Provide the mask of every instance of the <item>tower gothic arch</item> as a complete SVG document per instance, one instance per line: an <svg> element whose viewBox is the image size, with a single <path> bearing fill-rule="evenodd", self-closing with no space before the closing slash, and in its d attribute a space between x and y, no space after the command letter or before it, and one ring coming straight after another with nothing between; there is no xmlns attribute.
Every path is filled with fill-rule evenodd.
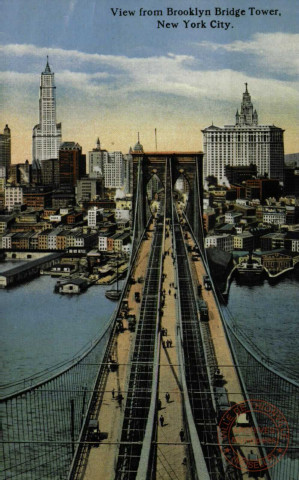
<svg viewBox="0 0 299 480"><path fill-rule="evenodd" d="M200 228L202 212L203 186L203 152L144 152L140 148L139 152L134 149L131 153L133 158L133 197L134 213L136 234L139 239L146 226L149 219L150 209L148 208L147 195L147 185L153 175L157 176L165 187L165 194L166 198L165 207L165 215L170 218L171 216L171 193L178 179L183 176L189 184L189 195L186 213L194 232L201 244Z"/></svg>

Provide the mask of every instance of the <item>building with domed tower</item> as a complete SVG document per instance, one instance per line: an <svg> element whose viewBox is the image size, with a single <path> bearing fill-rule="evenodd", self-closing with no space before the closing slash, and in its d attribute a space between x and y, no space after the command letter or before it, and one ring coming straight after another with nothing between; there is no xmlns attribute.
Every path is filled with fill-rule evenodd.
<svg viewBox="0 0 299 480"><path fill-rule="evenodd" d="M236 167L247 167L251 165L256 165L258 175L283 181L284 149L283 134L284 130L276 126L262 125L258 125L258 115L256 110L254 110L250 95L248 91L248 87L246 82L243 95L240 112L237 109L235 125L226 125L222 128L212 125L202 130L203 136L204 162L204 178L211 176L216 177L219 183L226 183L225 170L225 166Z"/></svg>

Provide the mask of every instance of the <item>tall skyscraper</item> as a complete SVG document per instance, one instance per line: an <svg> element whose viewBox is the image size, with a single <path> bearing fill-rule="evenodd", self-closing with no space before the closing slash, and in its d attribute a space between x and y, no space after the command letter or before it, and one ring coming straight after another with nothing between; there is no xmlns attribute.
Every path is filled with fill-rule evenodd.
<svg viewBox="0 0 299 480"><path fill-rule="evenodd" d="M5 174L6 178L8 178L10 169L11 161L11 134L10 129L6 123L3 133L0 134L0 167L4 167L5 169Z"/></svg>
<svg viewBox="0 0 299 480"><path fill-rule="evenodd" d="M248 166L252 164L256 165L258 174L283 181L284 150L283 135L284 130L276 126L258 125L258 115L252 104L246 82L246 86L241 105L241 110L236 112L236 121L235 125L227 125L222 128L212 125L202 130L203 135L204 157L204 177L213 176L217 178L220 183L226 181L225 174L225 166L228 165L232 167L239 166Z"/></svg>
<svg viewBox="0 0 299 480"><path fill-rule="evenodd" d="M124 165L123 154L118 151L113 152L106 152L104 159L104 168L105 188L120 188L124 186Z"/></svg>
<svg viewBox="0 0 299 480"><path fill-rule="evenodd" d="M54 73L51 71L47 57L47 63L44 72L41 73L39 101L39 123L33 129L32 149L33 161L37 160L41 161L53 158L58 158L58 154L61 141L61 123L56 124L56 89L54 79Z"/></svg>

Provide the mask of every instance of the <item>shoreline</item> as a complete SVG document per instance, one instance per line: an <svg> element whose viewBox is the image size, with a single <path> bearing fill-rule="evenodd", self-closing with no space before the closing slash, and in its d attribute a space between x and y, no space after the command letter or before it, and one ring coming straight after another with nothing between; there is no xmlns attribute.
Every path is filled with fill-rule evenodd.
<svg viewBox="0 0 299 480"><path fill-rule="evenodd" d="M281 279L279 278L287 273L295 271L295 266L293 266L288 268L276 273L277 274L273 274L265 267L263 267L263 271L261 275L255 277L256 280L262 279L266 278L268 281L272 279ZM222 293L221 291L221 296L222 296L227 300L229 294L230 288L231 283L234 277L234 275L237 269L237 265L236 264L230 272L226 280L225 285L225 289ZM249 285L253 285L256 283L250 279L247 279L249 280L245 283ZM246 279L246 275L242 278ZM217 281L214 282L217 284Z"/></svg>

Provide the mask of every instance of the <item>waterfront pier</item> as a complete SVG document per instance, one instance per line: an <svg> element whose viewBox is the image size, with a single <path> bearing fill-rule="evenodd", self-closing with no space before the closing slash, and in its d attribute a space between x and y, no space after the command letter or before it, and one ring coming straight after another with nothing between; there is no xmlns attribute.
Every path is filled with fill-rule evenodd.
<svg viewBox="0 0 299 480"><path fill-rule="evenodd" d="M46 269L51 267L60 261L61 256L62 258L62 253L51 253L36 259L27 261L23 264L8 270L0 273L0 288L6 288L14 284L20 283L27 280L39 275L42 268Z"/></svg>

